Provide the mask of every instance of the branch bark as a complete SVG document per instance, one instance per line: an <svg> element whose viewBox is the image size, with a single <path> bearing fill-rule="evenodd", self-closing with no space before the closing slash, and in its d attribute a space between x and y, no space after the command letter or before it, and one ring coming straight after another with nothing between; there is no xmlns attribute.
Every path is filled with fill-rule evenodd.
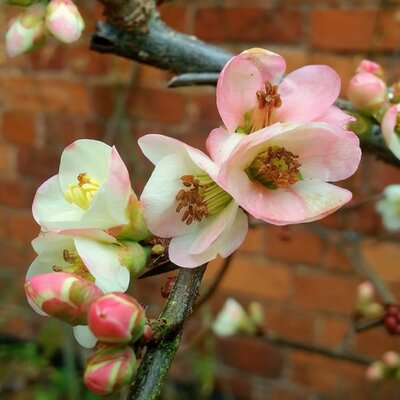
<svg viewBox="0 0 400 400"><path fill-rule="evenodd" d="M128 400L156 400L159 396L169 368L179 346L183 327L186 320L192 312L194 304L196 300L203 275L206 269L206 265L193 269L180 268L174 287L158 319L158 322L162 331L160 340L154 343L150 343L144 356L138 371L137 377L132 386L128 396Z"/></svg>

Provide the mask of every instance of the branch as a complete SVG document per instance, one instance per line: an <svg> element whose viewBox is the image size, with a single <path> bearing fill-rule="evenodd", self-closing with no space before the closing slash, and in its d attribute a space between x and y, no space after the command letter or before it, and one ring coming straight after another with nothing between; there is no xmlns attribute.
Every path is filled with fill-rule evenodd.
<svg viewBox="0 0 400 400"><path fill-rule="evenodd" d="M138 371L137 377L132 386L128 396L128 400L156 400L159 396L170 365L178 348L180 342L182 330L187 317L191 314L198 292L202 278L207 265L204 265L193 269L181 268L178 273L174 287L158 319L158 322L162 330L162 335L159 341L149 344Z"/></svg>
<svg viewBox="0 0 400 400"><path fill-rule="evenodd" d="M332 358L349 361L355 363L364 365L368 365L372 363L374 359L364 356L351 353L344 352L343 350L336 348L333 349L303 342L284 337L271 332L266 332L261 338L269 343L273 343L277 345L284 346L313 353L320 354Z"/></svg>

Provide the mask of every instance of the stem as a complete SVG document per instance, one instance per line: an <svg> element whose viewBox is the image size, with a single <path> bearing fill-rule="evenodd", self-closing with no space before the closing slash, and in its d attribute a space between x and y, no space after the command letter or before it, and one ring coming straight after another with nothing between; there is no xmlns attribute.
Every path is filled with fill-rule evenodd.
<svg viewBox="0 0 400 400"><path fill-rule="evenodd" d="M194 269L180 268L177 277L174 287L158 319L162 332L161 340L154 343L150 343L144 356L138 371L137 377L132 386L128 396L128 400L156 400L159 396L169 368L179 346L183 327L186 320L192 312L194 304L196 300L203 275L207 265L203 265Z"/></svg>

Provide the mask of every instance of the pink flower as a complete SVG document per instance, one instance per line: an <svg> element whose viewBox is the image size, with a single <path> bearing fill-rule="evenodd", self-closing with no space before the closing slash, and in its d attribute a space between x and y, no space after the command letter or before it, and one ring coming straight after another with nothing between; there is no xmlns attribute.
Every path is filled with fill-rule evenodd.
<svg viewBox="0 0 400 400"><path fill-rule="evenodd" d="M129 223L127 206L132 193L128 171L116 149L98 141L85 139L80 139L68 146L62 153L59 174L52 177L39 187L33 202L33 215L44 231L53 231L60 232L64 230L91 229L107 229Z"/></svg>
<svg viewBox="0 0 400 400"><path fill-rule="evenodd" d="M130 384L136 374L137 366L135 354L131 348L127 346L119 347L111 346L97 350L88 357L85 364L84 382L88 389L95 393L102 395L112 394L123 386Z"/></svg>
<svg viewBox="0 0 400 400"><path fill-rule="evenodd" d="M145 219L150 231L157 236L164 238L172 238L169 247L169 256L171 261L179 266L191 268L196 267L213 259L219 254L224 258L237 249L244 239L248 228L247 217L232 198L230 194L226 192L217 179L219 170L218 166L207 157L204 153L177 140L161 135L147 135L139 139L139 145L147 158L155 165L155 170L144 188L141 198Z"/></svg>
<svg viewBox="0 0 400 400"><path fill-rule="evenodd" d="M356 70L357 73L360 73L365 72L373 74L379 78L383 79L383 70L381 66L377 63L367 59L363 59L359 64Z"/></svg>
<svg viewBox="0 0 400 400"><path fill-rule="evenodd" d="M35 311L43 315L49 315L62 320L72 325L81 325L86 323L89 306L98 298L104 294L95 284L69 273L60 272L58 273L38 274L25 282L25 292L30 303Z"/></svg>
<svg viewBox="0 0 400 400"><path fill-rule="evenodd" d="M361 153L357 136L350 132L338 127L322 123L308 123L306 124L275 124L243 138L221 166L219 181L241 207L255 217L276 225L282 225L306 222L320 219L333 212L350 200L352 195L349 191L325 182L345 179L354 173L360 161Z"/></svg>
<svg viewBox="0 0 400 400"><path fill-rule="evenodd" d="M381 127L382 134L387 146L396 157L400 160L400 141L399 132L400 132L398 120L399 121L400 104L390 106L382 118Z"/></svg>
<svg viewBox="0 0 400 400"><path fill-rule="evenodd" d="M340 90L340 79L333 69L327 66L319 65L306 66L290 73L283 79L283 75L286 67L283 57L263 49L255 48L243 52L230 60L223 69L219 77L217 87L217 106L222 119L229 133L251 133L277 122L302 122L313 121L328 122L336 125L342 126L352 118L333 105L338 97Z"/></svg>
<svg viewBox="0 0 400 400"><path fill-rule="evenodd" d="M359 110L369 113L377 111L388 101L386 84L380 79L371 73L363 72L357 74L350 80L347 91L347 95L352 104Z"/></svg>
<svg viewBox="0 0 400 400"><path fill-rule="evenodd" d="M45 7L43 4L35 4L30 7L23 13L10 22L11 24L6 34L6 50L9 57L15 57L32 50L42 44L45 38L45 23L44 25Z"/></svg>
<svg viewBox="0 0 400 400"><path fill-rule="evenodd" d="M114 292L98 298L92 305L89 311L88 318L88 325L95 336L102 342L108 343L125 344L131 342L135 342L142 335L145 325L146 320L145 316L145 312L142 306L138 303L136 299L126 294Z"/></svg>
<svg viewBox="0 0 400 400"><path fill-rule="evenodd" d="M70 0L51 0L47 7L46 16L46 24L49 31L60 41L68 44L77 41L80 37L84 28L84 22L75 4Z"/></svg>

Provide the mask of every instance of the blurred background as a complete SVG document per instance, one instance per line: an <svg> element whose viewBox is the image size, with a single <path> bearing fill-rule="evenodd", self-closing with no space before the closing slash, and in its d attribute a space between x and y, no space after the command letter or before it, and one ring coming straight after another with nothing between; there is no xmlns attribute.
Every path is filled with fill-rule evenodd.
<svg viewBox="0 0 400 400"><path fill-rule="evenodd" d="M29 244L39 230L31 215L31 204L36 188L58 170L59 158L64 147L78 138L92 138L115 144L130 170L134 188L139 193L151 171L151 166L140 153L136 140L145 133L160 133L178 138L203 149L208 132L221 124L215 104L215 89L211 87L167 89L166 84L172 74L111 55L100 55L89 50L88 45L96 20L101 19L102 7L94 0L76 1L87 25L84 37L75 45L65 46L50 38L40 51L10 60L4 53L4 41L0 40L0 399L14 399L96 399L82 387L80 371L84 353L77 347L68 326L38 316L27 306L22 287L26 271L35 256ZM399 350L399 342L380 328L354 335L351 321L357 286L363 279L357 267L357 256L362 256L398 297L400 293L400 249L397 236L388 234L382 227L373 200L389 183L399 183L400 172L365 153L357 174L343 184L354 192L353 206L343 209L318 223L283 228L261 225L253 228L238 252L211 303L191 320L184 336L185 345L176 358L164 396L168 400L194 399L291 400L329 400L400 399L400 382L368 383L365 378L366 366L356 362L339 360L314 352L274 344L262 339L236 337L224 340L208 337L192 349L188 344L219 309L227 297L232 296L245 305L256 299L265 308L265 330L300 342L379 359L386 350ZM283 55L290 71L307 64L326 64L334 68L342 78L342 95L359 62L367 56L385 67L387 82L400 79L400 2L365 0L247 0L189 0L167 2L160 7L161 16L172 27L228 49L236 53L250 47L263 47ZM137 282L132 290L148 308L148 315L156 318L164 301L159 290L170 274ZM0 5L0 28L3 34L11 17L19 12L18 7ZM356 232L360 237L354 255L342 251L348 240L347 231ZM209 266L204 285L212 282L220 260Z"/></svg>

